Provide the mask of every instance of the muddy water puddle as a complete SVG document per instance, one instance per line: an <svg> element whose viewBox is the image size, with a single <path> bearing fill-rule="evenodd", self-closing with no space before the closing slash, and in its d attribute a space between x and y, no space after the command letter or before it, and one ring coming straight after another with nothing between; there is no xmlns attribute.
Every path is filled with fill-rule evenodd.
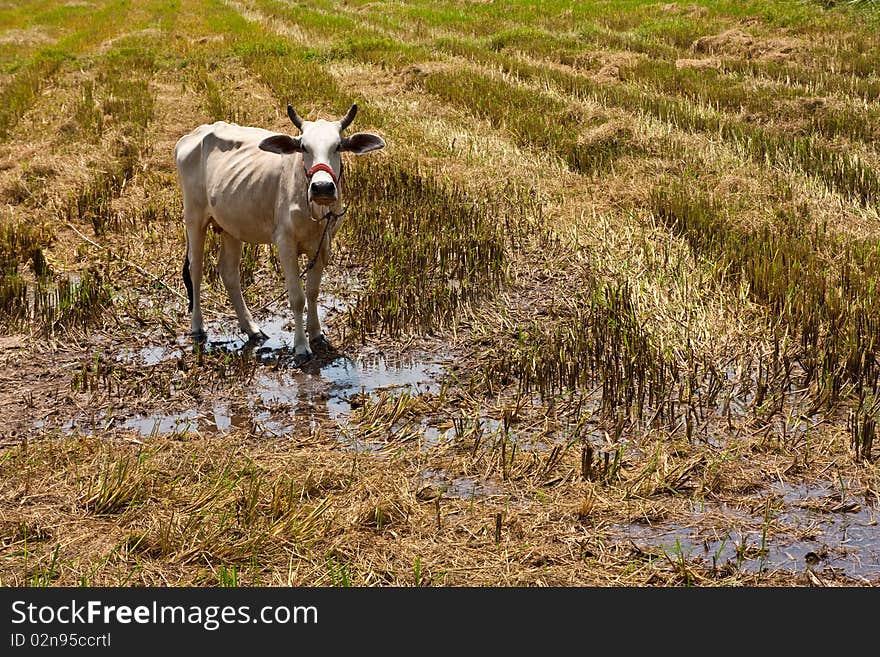
<svg viewBox="0 0 880 657"><path fill-rule="evenodd" d="M877 507L865 504L863 500L843 499L828 486L776 486L770 490L776 501L767 511L763 508L753 515L721 505L703 505L684 523L659 524L651 527L640 525L615 525L609 529L617 539L632 544L645 551L660 552L673 563L697 562L709 567L728 568L749 572L778 569L799 574L809 569L818 574L827 569L851 578L876 582L880 576L880 530Z"/></svg>
<svg viewBox="0 0 880 657"><path fill-rule="evenodd" d="M282 315L256 316L259 326L268 337L264 342L256 343L248 341L236 327L227 323L208 322L206 328L209 338L202 346L207 352L216 351L253 355L263 361L276 361L281 358L294 358L294 333L290 322L290 318ZM193 340L187 336L181 334L176 341L163 344L153 344L131 349L126 349L117 355L116 360L120 362L150 366L169 360L180 358L187 352L193 350ZM332 295L325 294L319 306L318 315L323 324L329 317L343 313L347 310L348 306L343 300Z"/></svg>
<svg viewBox="0 0 880 657"><path fill-rule="evenodd" d="M247 395L240 403L223 403L204 410L189 410L178 413L154 413L138 415L124 420L124 427L137 430L143 436L191 431L221 433L244 428L259 435L288 435L295 430L294 418L305 416L343 422L351 410L354 396L374 394L383 390L408 391L413 394L436 391L442 370L442 364L413 358L396 359L380 356L354 358L340 356L325 365L310 365L308 370L298 369L290 371L258 372Z"/></svg>
<svg viewBox="0 0 880 657"><path fill-rule="evenodd" d="M419 394L438 390L444 363L450 358L421 354L396 356L380 353L341 354L332 349L316 352L316 358L305 363L296 361L294 350L294 333L288 319L280 315L258 319L269 339L257 344L247 341L232 326L208 323L209 340L197 346L186 336L165 344L147 345L123 351L115 357L118 362L152 367L183 358L196 349L252 359L256 365L240 399L230 399L231 393L218 395L218 401L210 406L174 412L154 412L137 414L120 421L121 426L146 436L195 431L212 434L244 429L256 435L280 436L289 435L303 426L294 419L330 420L344 425L356 398L362 402L363 397L387 391ZM343 311L345 307L332 297L320 313L325 316ZM342 441L346 432L340 432Z"/></svg>
<svg viewBox="0 0 880 657"><path fill-rule="evenodd" d="M503 489L496 482L475 476L454 476L441 469L427 468L420 473L419 482L419 496L427 495L432 496L441 495L445 497L463 499L482 498L503 495Z"/></svg>

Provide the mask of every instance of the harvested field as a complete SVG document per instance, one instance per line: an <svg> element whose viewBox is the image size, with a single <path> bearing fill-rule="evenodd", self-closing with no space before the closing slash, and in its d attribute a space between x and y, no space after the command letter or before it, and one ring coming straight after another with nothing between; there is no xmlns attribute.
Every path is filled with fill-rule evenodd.
<svg viewBox="0 0 880 657"><path fill-rule="evenodd" d="M0 584L7 586L875 586L880 584L880 444L875 440L880 404L880 11L872 2L475 2L468 1L100 0L79 4L54 0L0 5ZM220 238L209 232L202 300L209 340L193 342L181 270L185 246L182 201L173 156L176 140L200 124L221 120L295 134L284 108L291 102L306 119L341 117L354 101L361 107L352 129L380 134L388 147L363 157L345 156L349 206L322 283L319 310L329 344L304 364L293 356L294 333L276 248L246 244L241 266L244 296L269 340L255 345L240 330L216 266Z"/></svg>

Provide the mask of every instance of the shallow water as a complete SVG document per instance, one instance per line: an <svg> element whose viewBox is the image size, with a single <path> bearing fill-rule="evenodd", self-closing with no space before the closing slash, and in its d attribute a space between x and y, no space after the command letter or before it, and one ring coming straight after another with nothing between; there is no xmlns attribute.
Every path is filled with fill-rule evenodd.
<svg viewBox="0 0 880 657"><path fill-rule="evenodd" d="M783 570L797 573L811 569L818 573L825 569L833 569L849 577L875 581L880 574L880 531L876 509L858 501L848 500L849 511L826 511L835 506L831 487L785 486L777 484L770 491L786 503L784 510L770 515L770 527L765 536L763 515L751 516L722 505L705 505L694 511L689 523L661 524L648 527L641 525L616 525L611 528L614 534L643 548L659 548L673 563L683 559L690 562L696 560L708 566L732 566L742 571Z"/></svg>
<svg viewBox="0 0 880 657"><path fill-rule="evenodd" d="M463 476L453 477L441 469L427 468L420 475L420 483L421 487L427 486L447 497L464 499L477 498L483 498L503 494L501 487L492 481L474 476Z"/></svg>
<svg viewBox="0 0 880 657"><path fill-rule="evenodd" d="M232 409L228 403L217 404L208 409L179 412L142 414L126 419L123 425L145 436L190 431L221 433L244 428L259 434L286 435L292 431L293 422L285 422L295 416L344 421L352 407L351 400L354 395L370 395L384 390L405 391L415 394L438 391L443 361L426 355L412 355L402 358L379 354L351 357L334 352L318 354L317 358L298 366L293 355L293 332L286 329L286 318L275 317L262 322L270 338L258 346L250 344L235 332L209 327L209 340L203 348L233 353L251 353L260 363L280 365L276 367L258 367L246 397ZM186 337L177 345L153 345L127 351L117 356L117 360L149 366L182 357L186 341Z"/></svg>
<svg viewBox="0 0 880 657"><path fill-rule="evenodd" d="M182 357L184 352L181 348L169 345L150 345L134 350L127 350L117 355L116 359L118 362L135 363L141 364L147 366L155 365L167 360L174 359Z"/></svg>
<svg viewBox="0 0 880 657"><path fill-rule="evenodd" d="M155 413L134 416L125 420L124 427L137 430L143 436L191 431L222 433L244 428L273 435L287 435L293 430L292 423L286 423L284 419L303 415L340 421L345 419L352 407L350 398L354 394L372 394L382 390L405 390L415 394L437 390L442 367L439 363L415 360L393 361L382 356L359 360L341 356L321 368L256 374L250 399L243 400L243 408L232 409L223 403L208 410L189 410L178 413ZM278 409L274 413L267 409Z"/></svg>
<svg viewBox="0 0 880 657"><path fill-rule="evenodd" d="M234 323L207 322L206 327L208 339L202 347L207 351L220 350L231 353L242 352L256 355L262 360L276 359L282 356L293 357L294 334L289 314L256 316L255 319L268 338L262 343L250 343ZM187 351L191 351L194 346L193 339L186 335L179 335L176 341L160 344L149 345L133 349L126 349L117 355L116 361L135 364L154 365L164 361L179 358ZM323 324L329 315L347 311L347 305L340 299L331 295L324 294L318 309L319 318Z"/></svg>

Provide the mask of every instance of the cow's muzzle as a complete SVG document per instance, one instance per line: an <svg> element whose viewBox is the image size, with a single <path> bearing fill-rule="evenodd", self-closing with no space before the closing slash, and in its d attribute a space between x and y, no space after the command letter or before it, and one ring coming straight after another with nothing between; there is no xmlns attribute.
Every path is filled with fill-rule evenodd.
<svg viewBox="0 0 880 657"><path fill-rule="evenodd" d="M320 205L329 205L333 203L337 200L337 189L335 184L330 181L312 181L309 187L309 200Z"/></svg>
<svg viewBox="0 0 880 657"><path fill-rule="evenodd" d="M310 168L306 170L306 175L310 183L308 193L309 201L321 205L330 205L338 199L337 185L339 178L330 166L325 163L316 163ZM323 172L329 175L331 180L313 180L313 176L318 172Z"/></svg>

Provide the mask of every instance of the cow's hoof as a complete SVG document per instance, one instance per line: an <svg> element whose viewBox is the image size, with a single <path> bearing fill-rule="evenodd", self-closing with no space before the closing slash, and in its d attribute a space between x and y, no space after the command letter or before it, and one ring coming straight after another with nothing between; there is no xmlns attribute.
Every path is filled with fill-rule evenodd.
<svg viewBox="0 0 880 657"><path fill-rule="evenodd" d="M305 364L313 359L314 357L313 353L309 352L305 352L303 353L299 353L295 354L295 362L299 365Z"/></svg>
<svg viewBox="0 0 880 657"><path fill-rule="evenodd" d="M198 331L192 331L190 334L191 339L195 342L202 343L207 341L208 335L203 329Z"/></svg>
<svg viewBox="0 0 880 657"><path fill-rule="evenodd" d="M260 329L257 333L249 334L248 343L254 345L258 345L263 343L269 339L269 336Z"/></svg>
<svg viewBox="0 0 880 657"><path fill-rule="evenodd" d="M332 348L331 344L323 334L321 334L315 338L310 341L310 345L314 350L315 348L322 349L330 349Z"/></svg>

